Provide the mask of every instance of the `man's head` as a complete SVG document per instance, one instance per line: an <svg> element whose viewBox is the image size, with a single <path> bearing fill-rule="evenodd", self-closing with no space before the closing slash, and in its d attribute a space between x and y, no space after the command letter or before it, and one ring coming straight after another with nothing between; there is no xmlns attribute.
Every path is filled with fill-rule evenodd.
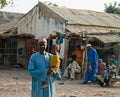
<svg viewBox="0 0 120 97"><path fill-rule="evenodd" d="M38 40L39 49L42 53L43 50L44 52L47 46L47 39L44 37L40 37Z"/></svg>
<svg viewBox="0 0 120 97"><path fill-rule="evenodd" d="M113 55L110 57L114 59L115 57L115 55Z"/></svg>
<svg viewBox="0 0 120 97"><path fill-rule="evenodd" d="M87 44L86 46L88 50L92 48L92 45L91 44Z"/></svg>
<svg viewBox="0 0 120 97"><path fill-rule="evenodd" d="M100 58L98 61L100 63L104 61Z"/></svg>

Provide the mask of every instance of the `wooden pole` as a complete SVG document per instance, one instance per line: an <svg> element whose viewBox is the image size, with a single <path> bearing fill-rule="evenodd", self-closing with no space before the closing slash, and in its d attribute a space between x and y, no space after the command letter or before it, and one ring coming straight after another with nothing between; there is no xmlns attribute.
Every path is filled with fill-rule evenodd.
<svg viewBox="0 0 120 97"><path fill-rule="evenodd" d="M50 49L50 43L51 37L49 37L48 40L48 50L47 50L49 53Z"/></svg>
<svg viewBox="0 0 120 97"><path fill-rule="evenodd" d="M85 50L85 54L84 61L83 74L83 78L85 78L85 76L87 65L87 61L88 61L87 57L88 57L87 53L87 49L86 45L87 45L89 41L89 37L86 41Z"/></svg>
<svg viewBox="0 0 120 97"><path fill-rule="evenodd" d="M64 71L67 66L68 56L69 45L70 39L65 39L65 46L64 59Z"/></svg>

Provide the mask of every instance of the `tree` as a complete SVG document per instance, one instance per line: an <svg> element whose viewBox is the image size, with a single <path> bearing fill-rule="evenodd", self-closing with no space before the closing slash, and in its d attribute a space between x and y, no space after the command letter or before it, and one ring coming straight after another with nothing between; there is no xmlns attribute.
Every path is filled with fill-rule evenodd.
<svg viewBox="0 0 120 97"><path fill-rule="evenodd" d="M46 1L47 2L43 2L47 5L52 6L57 6L58 8L58 5L54 3Z"/></svg>
<svg viewBox="0 0 120 97"><path fill-rule="evenodd" d="M9 4L13 5L13 3L14 5L13 0L0 0L0 9L4 7Z"/></svg>
<svg viewBox="0 0 120 97"><path fill-rule="evenodd" d="M120 4L117 4L117 2L114 2L113 6L112 3L109 3L109 5L105 4L105 10L104 11L108 13L119 14L120 14Z"/></svg>
<svg viewBox="0 0 120 97"><path fill-rule="evenodd" d="M8 4L6 0L0 0L0 8L2 8L6 5Z"/></svg>

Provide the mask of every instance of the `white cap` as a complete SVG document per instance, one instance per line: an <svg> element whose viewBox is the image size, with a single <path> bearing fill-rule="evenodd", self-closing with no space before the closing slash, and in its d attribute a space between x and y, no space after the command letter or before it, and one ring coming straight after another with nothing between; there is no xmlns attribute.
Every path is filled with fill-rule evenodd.
<svg viewBox="0 0 120 97"><path fill-rule="evenodd" d="M90 47L91 47L91 44L88 44L85 46Z"/></svg>

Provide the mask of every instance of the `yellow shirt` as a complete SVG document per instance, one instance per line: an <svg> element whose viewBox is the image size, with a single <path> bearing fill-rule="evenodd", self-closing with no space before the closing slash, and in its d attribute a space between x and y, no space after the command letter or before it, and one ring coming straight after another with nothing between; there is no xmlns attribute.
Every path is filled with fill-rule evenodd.
<svg viewBox="0 0 120 97"><path fill-rule="evenodd" d="M51 58L50 63L50 68L52 68L56 73L59 69L60 65L60 59L58 53L57 55L53 55Z"/></svg>

